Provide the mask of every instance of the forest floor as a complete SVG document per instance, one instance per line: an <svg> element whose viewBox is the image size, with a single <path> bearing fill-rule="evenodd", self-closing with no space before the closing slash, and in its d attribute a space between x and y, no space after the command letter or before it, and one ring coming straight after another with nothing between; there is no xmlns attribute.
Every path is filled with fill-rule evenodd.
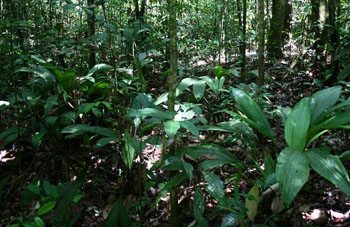
<svg viewBox="0 0 350 227"><path fill-rule="evenodd" d="M87 182L84 187L84 196L80 201L74 212L82 214L77 226L101 226L111 210L116 200L123 194L123 199L127 209L134 212L141 211L145 217L132 216L134 220L142 221L143 226L168 226L170 210L170 198L167 194L154 209L141 205L147 201L154 201L161 190L155 186L148 186L147 193L139 194L136 182L141 179L133 179L137 171L148 169L159 160L161 153L159 147L149 145L143 152L144 163L138 163L132 171L126 174L128 179L119 178L118 166L122 161L117 152L109 152L113 150L118 151L117 146L102 150L91 158L92 168L88 171ZM272 219L277 226L302 226L309 225L350 226L350 200L330 183L311 171L309 181L290 208L285 208L278 193L272 192L265 196L260 204L255 222L261 224L270 224ZM0 151L0 177L10 176L8 186L4 191L4 199L0 208L0 226L5 226L17 217L22 216L22 210L33 210L37 204L33 204L29 207L22 207L20 202L22 193L32 178L41 172L50 172L50 169L45 169L45 155L39 151L34 152L35 158L25 158L34 153L26 153L29 148L24 144L14 144L12 149ZM318 89L313 79L317 77L317 72L298 70L298 73L289 67L295 63L286 61L267 66L268 82L266 99L273 104L270 108L276 108L280 106L292 106L305 96L309 96ZM193 222L193 195L196 188L204 188L204 182L198 182L194 186L182 185L179 189L179 202L181 209L180 219L187 226ZM331 134L324 135L329 146L333 148L335 155L350 149L350 139L348 134L337 132ZM229 194L234 192L232 181L228 180L233 173L234 169L224 165L218 173L225 181L225 193ZM276 143L279 149L283 149L284 143L282 122L274 119L273 127L277 133ZM243 178L239 185L239 190L247 193L257 179ZM217 203L215 200L206 195L206 205L205 214L212 214ZM239 157L248 152L237 145L230 144L228 148ZM156 179L163 183L169 179L158 170ZM256 168L247 170L247 175L252 176L259 175ZM160 84L152 84L159 91L159 87L164 87L164 81L155 80ZM220 219L210 221L211 226L220 226ZM350 163L344 162L345 166L350 168ZM238 83L235 78L230 83ZM149 132L154 135L159 132Z"/></svg>

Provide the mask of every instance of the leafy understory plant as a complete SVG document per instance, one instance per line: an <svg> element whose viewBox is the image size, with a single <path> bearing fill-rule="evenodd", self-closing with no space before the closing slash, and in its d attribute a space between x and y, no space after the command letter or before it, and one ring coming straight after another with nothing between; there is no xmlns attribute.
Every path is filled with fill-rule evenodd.
<svg viewBox="0 0 350 227"><path fill-rule="evenodd" d="M325 147L306 149L310 144L323 134L332 129L350 129L350 112L349 110L350 104L349 100L336 104L341 94L341 87L332 87L315 93L309 98L303 98L292 110L288 116L285 125L285 131L284 135L288 147L283 150L277 158L276 175L285 205L289 206L308 179L309 175L310 167L341 190L348 196L350 196L350 184L348 174L338 156L332 155L329 148Z"/></svg>
<svg viewBox="0 0 350 227"><path fill-rule="evenodd" d="M350 196L350 184L348 174L338 156L332 155L328 147L306 149L310 144L323 134L332 129L350 129L350 99L337 104L341 93L341 87L332 87L317 92L310 97L302 99L292 110L286 117L285 130L284 135L288 147L283 150L278 157L276 169L276 176L285 204L289 206L308 179L310 166L319 174L338 187L348 196ZM234 131L239 132L238 127L231 127L240 125L245 124L261 133L270 139L274 139L274 134L266 117L259 106L244 92L233 87L231 90L238 108L238 112L224 110L234 118L231 122L230 128L226 127L228 122L214 126L206 127L207 130ZM245 136L248 134L241 133Z"/></svg>

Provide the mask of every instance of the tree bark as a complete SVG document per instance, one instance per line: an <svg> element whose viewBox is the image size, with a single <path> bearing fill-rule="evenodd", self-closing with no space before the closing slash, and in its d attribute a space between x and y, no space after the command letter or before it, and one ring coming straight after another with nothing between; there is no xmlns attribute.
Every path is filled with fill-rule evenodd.
<svg viewBox="0 0 350 227"><path fill-rule="evenodd" d="M176 4L177 4L176 0L168 0L169 22L169 56L170 70L168 76L168 91L169 89L168 98L168 110L174 113L175 102L176 96L177 78L178 70L177 47L177 32L176 9ZM171 209L170 226L175 227L180 226L179 217L178 194L176 188L170 189ZM174 142L169 146L169 153L173 154L176 152L176 148ZM173 174L170 175L173 176Z"/></svg>
<svg viewBox="0 0 350 227"><path fill-rule="evenodd" d="M312 22L312 32L314 33L315 41L313 47L316 51L317 54L319 54L323 48L327 41L327 31L326 26L325 26L328 20L329 14L328 5L327 0L311 0L312 8L311 20Z"/></svg>
<svg viewBox="0 0 350 227"><path fill-rule="evenodd" d="M241 75L245 72L246 64L246 31L247 9L247 0L242 0L243 2L243 15L242 32L242 43L241 52L242 60L241 71Z"/></svg>
<svg viewBox="0 0 350 227"><path fill-rule="evenodd" d="M268 51L271 56L275 57L279 57L283 56L282 47L283 41L282 43L282 38L283 30L285 22L285 1L287 0L273 0L272 9L272 18L270 24L270 35L268 41Z"/></svg>
<svg viewBox="0 0 350 227"><path fill-rule="evenodd" d="M340 69L340 63L339 59L334 61L335 55L336 55L336 51L340 44L340 36L338 27L338 21L341 13L340 4L340 0L329 0L328 4L329 8L329 20L328 24L330 25L329 27L330 33L329 31L330 37L329 36L330 46L330 53L332 61L331 62L330 67L332 74L331 76L326 82L327 85L330 86L334 85L336 83L337 79Z"/></svg>
<svg viewBox="0 0 350 227"><path fill-rule="evenodd" d="M264 14L264 0L258 0L258 40L259 38L258 47L258 81L259 87L263 86L264 84L264 73L265 69L264 48L265 39L264 35L265 31Z"/></svg>
<svg viewBox="0 0 350 227"><path fill-rule="evenodd" d="M94 36L96 31L95 26L95 1L93 0L87 0L88 10L89 8L90 12L88 12L88 17L87 15L88 21L88 38L92 41L91 37ZM89 50L89 58L88 62L90 70L95 64L96 66L96 51L94 45L90 45Z"/></svg>
<svg viewBox="0 0 350 227"><path fill-rule="evenodd" d="M286 37L288 37L288 33L292 32L291 31L292 12L292 0L285 0L285 9L284 24L283 28L284 34L282 34L282 42L286 40Z"/></svg>

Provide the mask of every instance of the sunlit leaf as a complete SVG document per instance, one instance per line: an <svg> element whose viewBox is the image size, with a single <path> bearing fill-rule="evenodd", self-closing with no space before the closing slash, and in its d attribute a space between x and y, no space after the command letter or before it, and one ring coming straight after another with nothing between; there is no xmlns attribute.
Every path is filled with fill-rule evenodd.
<svg viewBox="0 0 350 227"><path fill-rule="evenodd" d="M130 109L127 115L129 118L146 117L152 117L160 119L169 119L167 120L173 119L174 115L173 113L167 112L159 109L151 108L145 108L143 109Z"/></svg>
<svg viewBox="0 0 350 227"><path fill-rule="evenodd" d="M133 162L135 155L135 149L132 145L131 142L131 138L129 133L127 132L129 131L125 131L124 138L124 148L122 151L122 158L127 167L130 169L132 168Z"/></svg>
<svg viewBox="0 0 350 227"><path fill-rule="evenodd" d="M259 201L258 202L259 194L259 189L258 184L254 184L254 185L250 190L248 193L250 195L251 199L250 198L246 198L245 202L245 206L247 210L247 214L248 218L252 221L254 221L256 215L258 211L258 207Z"/></svg>
<svg viewBox="0 0 350 227"><path fill-rule="evenodd" d="M193 86L193 93L196 99L196 100L200 100L203 96L205 91L206 85L205 81L200 81L196 83Z"/></svg>
<svg viewBox="0 0 350 227"><path fill-rule="evenodd" d="M170 139L174 137L179 129L180 129L180 123L176 121L171 120L164 122L164 128L166 133Z"/></svg>
<svg viewBox="0 0 350 227"><path fill-rule="evenodd" d="M185 128L187 130L191 133L197 138L199 137L199 131L197 127L190 121L181 121L179 122L181 126L181 127Z"/></svg>
<svg viewBox="0 0 350 227"><path fill-rule="evenodd" d="M251 99L247 94L242 91L238 89L232 88L232 93L235 100L238 106L243 113L243 114L247 117L242 120L249 119L250 121L246 122L258 130L264 135L272 139L274 138L274 134L268 121L265 115L262 111L258 104ZM256 124L251 124L251 121Z"/></svg>
<svg viewBox="0 0 350 227"><path fill-rule="evenodd" d="M220 177L212 173L208 172L209 173L205 173L204 176L205 180L208 184L206 187L207 192L217 200L221 202L225 195L223 185L223 183L220 178Z"/></svg>
<svg viewBox="0 0 350 227"><path fill-rule="evenodd" d="M201 190L197 189L194 196L193 209L194 207L194 216L197 221L197 222L201 222L204 218L203 219L203 214L205 207L204 195L203 194Z"/></svg>
<svg viewBox="0 0 350 227"><path fill-rule="evenodd" d="M320 148L316 149L311 149L305 153L312 168L319 174L325 178L336 186L341 190L349 197L350 195L350 188L349 177L347 171L338 157L330 154L328 148Z"/></svg>
<svg viewBox="0 0 350 227"><path fill-rule="evenodd" d="M305 147L306 143L308 129L310 124L311 117L310 106L310 102L309 98L304 98L295 106L289 115L286 122L285 127L285 138L288 145L291 148L298 151L303 151Z"/></svg>
<svg viewBox="0 0 350 227"><path fill-rule="evenodd" d="M277 160L276 175L282 195L284 202L288 207L292 202L301 189L308 179L309 175L309 164L307 159L304 153L299 151L294 150L291 148L285 148L279 155Z"/></svg>
<svg viewBox="0 0 350 227"><path fill-rule="evenodd" d="M108 71L113 70L113 67L109 65L105 64L98 64L94 66L89 72L86 76L86 77L90 77L97 73L104 72Z"/></svg>
<svg viewBox="0 0 350 227"><path fill-rule="evenodd" d="M334 105L337 101L339 98L341 92L341 88L342 87L338 86L337 87L333 87L319 91L313 94L311 98L310 106L311 110L311 126L317 124L323 118L326 111L328 109Z"/></svg>
<svg viewBox="0 0 350 227"><path fill-rule="evenodd" d="M236 223L237 219L238 221L237 214L233 213L229 213L231 214L226 215L223 219L221 226L222 227L234 227Z"/></svg>
<svg viewBox="0 0 350 227"><path fill-rule="evenodd" d="M56 203L56 201L51 201L53 202L48 202L39 208L38 213L37 211L38 216L40 216L49 212L55 207Z"/></svg>

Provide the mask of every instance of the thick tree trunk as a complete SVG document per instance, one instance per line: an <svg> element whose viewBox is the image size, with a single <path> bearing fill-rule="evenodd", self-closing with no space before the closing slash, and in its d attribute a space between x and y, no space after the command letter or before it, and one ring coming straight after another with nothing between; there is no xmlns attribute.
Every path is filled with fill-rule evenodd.
<svg viewBox="0 0 350 227"><path fill-rule="evenodd" d="M92 42L91 37L94 36L96 31L95 26L95 1L93 0L87 0L88 6L88 10L89 8L90 12L88 12L88 17L87 15L88 21L88 36ZM95 64L96 66L96 51L94 45L90 45L89 50L89 58L88 62L90 70Z"/></svg>
<svg viewBox="0 0 350 227"><path fill-rule="evenodd" d="M283 30L285 23L285 11L286 7L285 6L286 0L273 0L272 9L272 17L270 25L270 35L268 41L268 51L270 55L275 57L279 57L283 56L282 47L283 42L282 41L282 36Z"/></svg>
<svg viewBox="0 0 350 227"><path fill-rule="evenodd" d="M259 40L258 45L258 81L259 87L263 86L264 84L264 73L265 69L264 50L265 36L264 38L265 33L264 12L264 0L258 0L258 36Z"/></svg>

